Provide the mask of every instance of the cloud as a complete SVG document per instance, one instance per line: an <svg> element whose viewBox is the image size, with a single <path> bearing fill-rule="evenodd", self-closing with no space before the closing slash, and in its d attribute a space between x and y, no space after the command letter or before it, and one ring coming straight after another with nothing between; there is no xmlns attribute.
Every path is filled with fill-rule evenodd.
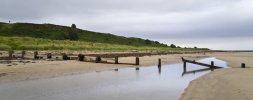
<svg viewBox="0 0 253 100"><path fill-rule="evenodd" d="M70 25L74 23L80 28L85 29L133 37L147 38L156 40L173 39L183 40L188 39L194 40L195 39L206 38L210 39L221 38L227 39L232 38L238 38L253 37L253 14L251 10L253 7L253 0L2 0L0 3L1 8L0 11L1 14L0 19L2 21L6 21L10 20L14 21L44 23L51 23L65 25ZM198 44L201 45L201 40Z"/></svg>

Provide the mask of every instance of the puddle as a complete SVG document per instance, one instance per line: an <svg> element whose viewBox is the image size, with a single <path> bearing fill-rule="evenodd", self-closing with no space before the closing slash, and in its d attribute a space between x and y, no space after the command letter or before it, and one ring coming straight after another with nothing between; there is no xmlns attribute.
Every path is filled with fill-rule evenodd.
<svg viewBox="0 0 253 100"><path fill-rule="evenodd" d="M195 79L210 72L210 70L203 71L192 73L188 73L183 75L183 64L174 64L170 65L163 65L160 71L157 66L152 66L138 69L137 71L135 68L130 68L120 69L116 71L115 70L98 72L90 73L86 74L69 76L37 80L25 81L14 83L0 84L0 94L1 100L175 100L179 99L184 90L188 85L190 81ZM227 66L225 62L214 58L207 58L198 61L209 64L213 60L217 66L225 67ZM191 64L187 64L187 71L199 70L200 69L205 69L206 67Z"/></svg>

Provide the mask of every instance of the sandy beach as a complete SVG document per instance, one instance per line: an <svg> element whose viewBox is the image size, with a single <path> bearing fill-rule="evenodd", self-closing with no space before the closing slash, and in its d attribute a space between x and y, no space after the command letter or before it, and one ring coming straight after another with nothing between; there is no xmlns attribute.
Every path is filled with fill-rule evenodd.
<svg viewBox="0 0 253 100"><path fill-rule="evenodd" d="M228 69L225 69L217 70L199 78L191 82L188 88L186 89L184 94L182 95L181 100L252 100L253 98L253 89L252 87L253 79L252 75L253 71L252 67L253 65L252 59L253 61L253 53L215 53L211 55L219 59L226 61L229 67L232 67ZM247 68L244 69L240 68L241 64L241 63L245 63Z"/></svg>
<svg viewBox="0 0 253 100"><path fill-rule="evenodd" d="M66 75L81 74L98 71L110 70L133 67L145 67L153 65L157 65L158 59L161 58L162 60L162 64L166 64L181 63L181 57L184 57L188 59L198 59L208 57L215 57L221 60L226 61L229 67L232 68L216 70L193 81L192 81L188 87L182 95L181 100L249 100L253 99L253 90L252 86L253 80L252 76L253 70L251 67L253 66L253 53L245 53L224 52L220 53L196 54L173 54L167 55L145 56L140 58L140 66L133 65L121 64L106 64L102 63L82 62L73 60L69 61L34 61L34 63L12 63L12 66L7 66L10 64L0 64L0 84L3 83L22 81L62 76ZM124 57L119 59L119 63L135 63L135 57ZM114 59L102 59L108 62L114 62ZM243 69L241 67L241 63L245 63L247 68Z"/></svg>
<svg viewBox="0 0 253 100"><path fill-rule="evenodd" d="M42 60L35 61L31 61L35 63L11 63L11 67L10 64L0 64L0 83L12 82L29 80L45 78L55 77L67 75L80 74L91 72L108 70L112 70L116 69L134 67L146 67L152 65L157 65L158 63L158 59L161 58L162 60L162 64L167 64L180 63L181 61L181 57L184 57L190 59L197 59L207 57L207 55L201 54L172 54L168 55L164 55L148 56L140 57L140 65L138 66L134 65L120 64L106 64L102 63L84 62L77 61L73 60L69 61L40 61ZM134 64L135 62L135 57L123 57L118 59L120 63L125 63ZM107 61L108 62L114 62L114 59L102 59Z"/></svg>

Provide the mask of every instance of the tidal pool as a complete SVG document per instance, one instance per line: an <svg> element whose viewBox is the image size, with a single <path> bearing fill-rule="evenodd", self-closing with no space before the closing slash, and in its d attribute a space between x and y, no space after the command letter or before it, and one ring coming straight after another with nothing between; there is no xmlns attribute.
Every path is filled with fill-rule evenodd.
<svg viewBox="0 0 253 100"><path fill-rule="evenodd" d="M197 78L212 71L209 70L192 73L183 74L183 64L178 64L162 65L160 73L157 66L143 67L139 70L135 70L135 68L128 68L120 69L117 71L112 70L108 71L96 72L84 74L59 77L53 78L34 80L27 81L23 81L12 83L0 84L0 100L178 100L186 87L189 85L189 82ZM215 65L223 67L227 66L226 62L213 58L208 58L197 61L210 64L211 61L214 61ZM206 67L191 64L187 64L187 71L199 70L200 69L205 69Z"/></svg>

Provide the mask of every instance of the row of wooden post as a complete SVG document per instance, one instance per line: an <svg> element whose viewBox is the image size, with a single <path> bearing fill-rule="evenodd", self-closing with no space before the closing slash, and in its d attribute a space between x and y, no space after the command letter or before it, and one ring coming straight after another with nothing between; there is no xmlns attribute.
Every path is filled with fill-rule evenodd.
<svg viewBox="0 0 253 100"><path fill-rule="evenodd" d="M83 54L79 54L78 57L79 62L80 61L84 61L85 57ZM95 60L96 63L100 63L102 60L100 56L97 56ZM117 55L115 58L115 62L113 63L118 64L119 64L119 58ZM139 57L136 57L136 60L135 65L139 65L140 63Z"/></svg>
<svg viewBox="0 0 253 100"><path fill-rule="evenodd" d="M78 60L80 61L84 61L85 56L83 54L79 54L78 56ZM64 53L62 56L62 59L65 60L70 60L70 57L66 56L68 55ZM34 59L39 59L42 58L38 56L38 52L36 50L34 53ZM98 63L102 61L100 56L97 56L95 62ZM14 51L12 50L10 50L9 53L9 58L12 58L13 56ZM139 57L136 57L136 60L135 65L139 65L140 64L139 61L140 63ZM47 54L47 59L52 59L52 54L50 53ZM115 64L118 64L119 62L118 58L120 57L116 56L115 59ZM22 53L21 57L24 58L25 54L25 51L22 51Z"/></svg>
<svg viewBox="0 0 253 100"><path fill-rule="evenodd" d="M38 59L43 58L38 56L38 51L35 51L34 54L34 59ZM14 51L13 50L9 50L9 58L13 58L14 54L13 56ZM22 51L21 54L21 58L25 58L26 51ZM52 58L52 54L50 53L47 54L47 59L51 59Z"/></svg>
<svg viewBox="0 0 253 100"><path fill-rule="evenodd" d="M85 55L81 54L78 55L78 60L80 61L84 61L85 57ZM34 59L39 59L43 57L39 57L38 51L35 51L34 54ZM70 60L70 57L66 56L68 55L64 53L62 56L62 59L65 60ZM96 63L100 63L102 61L100 56L97 56L95 61ZM139 57L136 57L135 61L135 65L140 65L140 61ZM13 56L14 51L12 50L10 50L9 53L9 57L12 58ZM117 55L115 58L115 64L119 64L119 58ZM50 53L47 54L47 59L52 59L52 54ZM24 58L26 53L27 52L23 51L22 51L21 55L22 53L21 57ZM158 67L162 66L161 65L161 60L159 57L158 62Z"/></svg>
<svg viewBox="0 0 253 100"><path fill-rule="evenodd" d="M78 60L80 61L84 61L85 56L83 54L79 54L78 56ZM34 54L34 59L38 59L43 58L38 56L38 51L35 51ZM69 58L65 53L62 55L63 60L70 60L70 56ZM12 58L13 56L14 51L13 50L9 50L9 58ZM102 61L100 56L98 56L97 58L96 56L96 61L94 62L98 63ZM136 57L136 60L135 65L139 65L140 64L139 61L140 63L139 57ZM119 64L119 60L118 58L120 57L116 56L115 59L115 64ZM23 51L21 53L21 58L24 58L26 53L27 52ZM47 54L47 59L52 59L52 54L50 53ZM214 68L214 63L215 62L211 61L211 69L213 72ZM161 60L159 57L158 62L158 67L161 66ZM241 68L246 68L246 67L245 63L242 63L241 66ZM186 71L186 62L183 62L184 67L184 71Z"/></svg>

